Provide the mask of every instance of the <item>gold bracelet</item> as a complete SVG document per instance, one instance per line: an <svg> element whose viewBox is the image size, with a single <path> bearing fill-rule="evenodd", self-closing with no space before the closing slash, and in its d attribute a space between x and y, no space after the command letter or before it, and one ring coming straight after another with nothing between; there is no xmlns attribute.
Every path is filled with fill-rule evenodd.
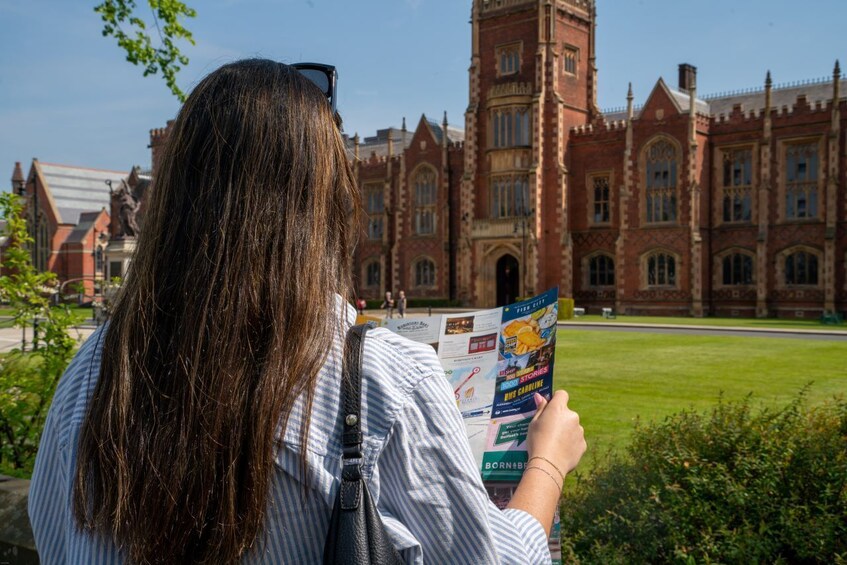
<svg viewBox="0 0 847 565"><path fill-rule="evenodd" d="M535 466L529 466L524 470L526 471L534 469L540 471L549 476L556 486L560 494L563 489L563 485L560 486L553 475L541 467Z"/></svg>
<svg viewBox="0 0 847 565"><path fill-rule="evenodd" d="M530 462L536 459L539 459L546 462L551 466L557 471L561 478L563 484L565 481L565 475L553 462L546 458L542 456L534 456L529 459L529 463Z"/></svg>

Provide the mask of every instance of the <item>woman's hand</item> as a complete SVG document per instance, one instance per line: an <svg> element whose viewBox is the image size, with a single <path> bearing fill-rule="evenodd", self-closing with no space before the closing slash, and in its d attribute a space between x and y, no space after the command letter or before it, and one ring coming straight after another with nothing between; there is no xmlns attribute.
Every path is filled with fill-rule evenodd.
<svg viewBox="0 0 847 565"><path fill-rule="evenodd" d="M579 416L568 408L568 395L564 390L555 392L552 398L548 401L538 394L534 395L537 409L529 428L527 442L529 460L523 476L507 507L523 510L536 518L549 536L552 523L564 483L564 476L576 466L586 449L584 431L579 422Z"/></svg>
<svg viewBox="0 0 847 565"><path fill-rule="evenodd" d="M579 422L579 415L568 407L568 394L563 390L557 390L549 402L539 394L535 395L537 410L529 427L527 443L529 458L538 457L533 463L540 462L555 466L560 473L566 474L576 467L587 447L583 429Z"/></svg>

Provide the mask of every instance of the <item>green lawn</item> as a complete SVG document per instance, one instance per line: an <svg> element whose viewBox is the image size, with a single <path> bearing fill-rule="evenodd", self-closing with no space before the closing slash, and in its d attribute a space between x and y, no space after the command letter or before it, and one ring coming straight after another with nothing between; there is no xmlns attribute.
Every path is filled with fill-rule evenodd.
<svg viewBox="0 0 847 565"><path fill-rule="evenodd" d="M77 325L91 319L93 311L92 308L82 308L76 305L67 305ZM13 312L9 307L0 308L0 328L7 328L12 327L12 320Z"/></svg>
<svg viewBox="0 0 847 565"><path fill-rule="evenodd" d="M739 399L752 392L755 403L786 404L806 383L813 382L808 394L811 402L819 402L838 394L847 394L847 342L750 337L691 336L641 333L559 330L557 340L555 386L569 391L572 408L579 412L591 451L598 454L609 448L616 449L626 445L634 421L657 419L686 408L704 409L714 404L722 392L725 399Z"/></svg>
<svg viewBox="0 0 847 565"><path fill-rule="evenodd" d="M648 324L687 325L776 329L804 330L835 330L847 332L847 322L839 325L823 324L817 319L785 319L767 318L763 319L747 318L716 318L708 317L704 318L682 317L630 316L619 315L614 319L605 319L598 315L584 315L570 321L582 323L625 323Z"/></svg>

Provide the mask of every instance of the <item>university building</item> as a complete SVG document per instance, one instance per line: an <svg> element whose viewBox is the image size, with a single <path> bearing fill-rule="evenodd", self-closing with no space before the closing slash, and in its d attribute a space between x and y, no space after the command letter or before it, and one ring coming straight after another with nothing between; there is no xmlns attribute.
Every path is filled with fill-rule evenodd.
<svg viewBox="0 0 847 565"><path fill-rule="evenodd" d="M30 249L34 267L42 271L51 271L57 274L62 294L75 294L74 286L81 285L84 290L84 300L90 300L98 293L103 281L125 274L134 246L129 249L121 231L118 195L127 192L133 194L133 200L140 201L151 179L135 166L129 171L117 171L43 162L33 159L26 174L20 162L15 163L11 180L11 191L22 197L31 242Z"/></svg>
<svg viewBox="0 0 847 565"><path fill-rule="evenodd" d="M659 79L645 101L637 106L630 90L621 109L603 112L597 107L596 10L595 0L472 0L472 42L468 105L462 129L422 116L415 126L380 129L374 137L346 139L362 193L365 216L353 262L357 294L372 300L403 289L411 299L442 299L477 307L501 305L555 286L590 312L610 307L624 314L810 317L847 308L847 85L836 62L831 78L779 86L764 69L761 88L709 96L699 95L696 67L681 63L676 85ZM111 265L123 273L134 249L133 228L117 216L124 210L143 212L143 194L152 179L136 170L124 173L33 163L26 178L17 168L12 183L41 192L38 230L45 230L37 262L67 278L110 276ZM171 124L149 132L154 177ZM122 197L109 194L104 180L122 180ZM63 212L65 197L85 202L71 213ZM107 261L97 264L97 250L105 245ZM108 223L108 245L102 239Z"/></svg>
<svg viewBox="0 0 847 565"><path fill-rule="evenodd" d="M802 317L847 310L847 145L847 100L842 96L846 86L837 63L830 79L775 86L768 72L761 88L715 96L698 96L696 68L680 64L677 85L660 79L642 105L636 107L631 90L620 110L603 112L597 108L597 70L595 50L595 2L588 0L473 0L469 103L463 132L422 118L413 132L389 127L371 138L348 140L362 190L367 219L355 257L358 294L371 299L402 288L409 296L450 299L480 307L500 305L554 286L589 311L611 306L621 313L644 314Z"/></svg>

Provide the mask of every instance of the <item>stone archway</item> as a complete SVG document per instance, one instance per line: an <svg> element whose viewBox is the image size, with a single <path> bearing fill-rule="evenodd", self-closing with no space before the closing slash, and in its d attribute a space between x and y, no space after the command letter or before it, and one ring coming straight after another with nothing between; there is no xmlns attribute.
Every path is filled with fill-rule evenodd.
<svg viewBox="0 0 847 565"><path fill-rule="evenodd" d="M510 254L504 254L497 260L495 273L496 287L496 306L503 306L508 305L517 301L520 287L520 267L517 258Z"/></svg>

